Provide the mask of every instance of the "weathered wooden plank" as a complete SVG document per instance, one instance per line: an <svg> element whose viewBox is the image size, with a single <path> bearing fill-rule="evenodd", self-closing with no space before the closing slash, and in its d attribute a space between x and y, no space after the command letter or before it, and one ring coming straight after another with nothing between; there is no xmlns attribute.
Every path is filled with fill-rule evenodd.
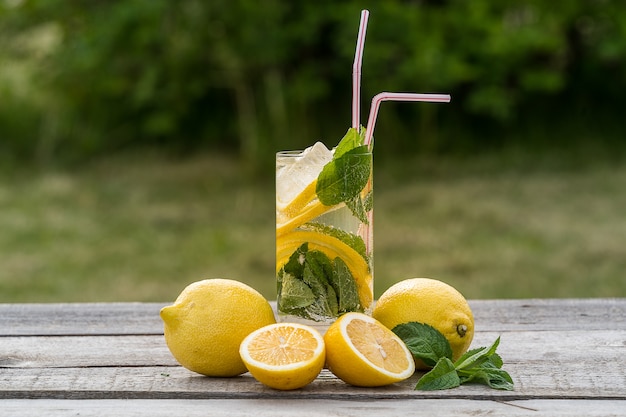
<svg viewBox="0 0 626 417"><path fill-rule="evenodd" d="M7 335L69 335L128 334L158 334L163 332L163 325L159 317L159 311L164 303L69 303L65 304L0 304L0 336Z"/></svg>
<svg viewBox="0 0 626 417"><path fill-rule="evenodd" d="M512 391L494 390L482 385L470 384L453 389L438 391L417 391L413 389L419 377L415 375L406 381L388 386L375 388L357 388L349 386L336 378L325 369L314 382L299 390L279 391L268 388L257 382L248 374L230 378L211 378L194 374L179 367L103 368L35 369L7 369L1 371L3 380L0 390L0 399L179 399L314 399L368 401L375 399L439 399L500 400L505 401L539 399L555 399L626 400L623 388L623 372L608 368L606 373L590 375L572 366L565 369L561 376L524 372L524 365L513 365L508 368L515 374L516 389ZM542 372L540 366L532 370Z"/></svg>
<svg viewBox="0 0 626 417"><path fill-rule="evenodd" d="M598 298L594 299L533 299L511 300L470 300L469 302L475 316L476 331L486 330L506 332L511 331L577 330L602 330L606 329L619 330L626 330L626 298Z"/></svg>
<svg viewBox="0 0 626 417"><path fill-rule="evenodd" d="M0 336L36 335L162 334L163 328L158 312L165 303L87 303L83 304L0 304ZM503 331L531 330L540 331L546 330L599 329L626 329L626 299L534 299L530 300L469 300L474 313L477 331Z"/></svg>
<svg viewBox="0 0 626 417"><path fill-rule="evenodd" d="M125 398L129 396L144 398L264 398L278 395L275 391L266 389L248 376L224 379L203 377L178 367L168 351L162 336L116 336L66 337L4 337L0 344L0 397L9 398L35 397L78 398ZM326 398L366 398L444 397L479 398L611 398L626 399L626 361L622 358L626 347L626 331L606 331L574 331L510 332L503 335L499 350L505 362L505 368L513 377L516 387L514 392L495 391L479 385L463 387L453 390L425 394L411 390L418 376L402 384L373 390L353 389L324 371L315 383L301 391L285 395ZM499 334L491 332L482 332L476 335L474 347L489 345Z"/></svg>
<svg viewBox="0 0 626 417"><path fill-rule="evenodd" d="M354 388L343 383L325 369L312 384L300 390L285 392L270 389L257 382L248 374L233 378L206 378L178 366L165 345L158 311L165 304L155 303L35 304L0 304L0 415L96 415L100 416L175 415L281 416L298 414L360 416L414 414L416 410L426 415L510 415L599 416L626 415L626 362L623 358L626 347L626 299L538 300L470 300L476 319L476 334L473 347L488 345L500 334L503 338L498 350L515 382L515 391L496 391L481 385L468 385L450 390L430 392L413 391L420 374L404 382L381 388Z"/></svg>
<svg viewBox="0 0 626 417"><path fill-rule="evenodd" d="M300 399L296 400L197 400L176 399L172 400L40 400L36 401L20 400L3 400L2 411L8 415L15 417L30 417L34 415L45 415L49 417L58 417L72 415L79 415L83 417L135 417L149 415L153 417L169 417L174 416L203 417L208 415L222 417L273 417L303 415L314 417L330 417L334 416L355 417L369 417L415 415L427 415L443 417L454 417L464 415L505 415L510 417L529 416L545 416L602 417L623 416L626 409L626 401L554 400L530 400L503 402L478 400L472 401L449 399L443 400L423 399L418 402L409 400L384 400L356 403L352 401Z"/></svg>
<svg viewBox="0 0 626 417"><path fill-rule="evenodd" d="M177 364L167 348L163 335L145 336L131 336L125 335L119 336L105 335L103 336L35 336L31 337L19 336L6 337L0 338L0 368L49 368L127 366L173 366Z"/></svg>
<svg viewBox="0 0 626 417"><path fill-rule="evenodd" d="M173 366L177 364L168 350L163 335L147 336L35 336L31 337L17 336L0 338L0 368L52 368L121 366L125 367L140 366ZM494 332L480 332L475 335L471 348L489 345L501 334L501 339L498 351L506 363L525 363L531 365L544 362L559 365L569 362L576 363L588 363L594 366L605 364L626 369L626 362L622 359L626 348L626 331L615 330L593 331L574 331L510 332L502 334Z"/></svg>

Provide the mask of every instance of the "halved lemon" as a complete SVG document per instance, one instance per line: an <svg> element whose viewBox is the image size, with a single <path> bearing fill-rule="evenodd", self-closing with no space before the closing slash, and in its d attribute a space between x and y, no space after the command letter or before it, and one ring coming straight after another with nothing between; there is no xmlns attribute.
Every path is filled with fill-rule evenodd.
<svg viewBox="0 0 626 417"><path fill-rule="evenodd" d="M300 388L312 382L322 370L325 362L325 343L320 333L312 327L296 323L276 323L261 328L248 335L240 345L240 355L246 367L255 379L272 388L280 390L290 390Z"/></svg>
<svg viewBox="0 0 626 417"><path fill-rule="evenodd" d="M402 340L381 323L371 317L361 313L347 313L341 317L330 326L324 337L327 351L326 360L326 365L331 372L346 383L357 386L372 387L387 385L407 379L415 372L415 365L412 355Z"/></svg>

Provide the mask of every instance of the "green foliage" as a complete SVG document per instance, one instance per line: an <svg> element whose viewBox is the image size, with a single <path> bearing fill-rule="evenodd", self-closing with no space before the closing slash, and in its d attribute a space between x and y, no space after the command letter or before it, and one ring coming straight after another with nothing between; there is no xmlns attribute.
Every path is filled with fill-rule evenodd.
<svg viewBox="0 0 626 417"><path fill-rule="evenodd" d="M131 155L127 153L107 157L84 166L0 176L0 302L165 301L178 294L185 284L204 278L229 277L251 285L269 299L276 298L274 177L252 181L243 175L240 162L232 155L204 154L182 159L144 151ZM437 277L450 283L469 299L559 297L626 297L625 269L626 225L624 221L626 164L589 150L582 155L528 155L483 154L468 160L439 155L378 164L375 179L376 201L374 229L375 298L397 281L414 276Z"/></svg>
<svg viewBox="0 0 626 417"><path fill-rule="evenodd" d="M543 125L591 124L602 114L602 124L618 126L624 104L626 40L626 12L620 1L584 2L531 0L522 2L480 0L469 2L458 0L387 1L299 2L236 0L135 0L119 2L44 0L15 0L0 3L0 58L5 64L0 71L0 107L0 149L6 154L32 159L79 158L121 148L153 145L184 151L205 147L235 149L247 160L273 153L279 148L303 147L318 139L334 144L350 123L351 69L360 8L371 10L363 68L363 119L367 117L368 99L380 91L449 92L454 99L447 107L385 104L377 134L395 141L379 151L462 147L459 137L499 137L503 131L523 131L522 136ZM15 74L23 81L15 84Z"/></svg>

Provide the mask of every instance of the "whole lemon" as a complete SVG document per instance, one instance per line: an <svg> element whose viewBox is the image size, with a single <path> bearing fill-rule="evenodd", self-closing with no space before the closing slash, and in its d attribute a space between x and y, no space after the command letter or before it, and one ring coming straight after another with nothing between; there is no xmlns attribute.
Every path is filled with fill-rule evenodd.
<svg viewBox="0 0 626 417"><path fill-rule="evenodd" d="M161 309L160 315L164 323L164 334L167 345L174 358L183 366L192 371L209 376L223 377L240 375L247 370L239 354L240 344L248 334L262 327L276 322L272 308L266 299L254 289L238 281L226 279L208 279L192 283L183 290L174 303Z"/></svg>
<svg viewBox="0 0 626 417"><path fill-rule="evenodd" d="M448 284L438 280L426 278L413 278L398 282L387 289L378 300L373 311L372 316L391 329L400 324L411 322L417 322L427 324L438 330L449 341L453 354L453 360L457 359L468 350L473 338L474 330L474 321L472 312L466 300L460 292ZM424 369L424 365L419 361L416 366Z"/></svg>

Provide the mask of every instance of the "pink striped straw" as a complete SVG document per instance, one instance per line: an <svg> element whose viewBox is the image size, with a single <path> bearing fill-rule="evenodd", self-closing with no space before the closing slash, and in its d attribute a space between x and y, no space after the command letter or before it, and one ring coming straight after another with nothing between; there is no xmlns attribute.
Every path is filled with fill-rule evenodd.
<svg viewBox="0 0 626 417"><path fill-rule="evenodd" d="M445 103L450 102L452 96L445 94L428 94L383 92L376 95L372 100L364 144L371 148L371 142L373 138L373 133L380 105L384 101L401 101L434 102L440 102Z"/></svg>
<svg viewBox="0 0 626 417"><path fill-rule="evenodd" d="M365 41L365 37L369 13L369 10L362 10L358 35L353 66L353 78L352 111L352 127L358 130L360 126L360 98L361 76L362 58Z"/></svg>

